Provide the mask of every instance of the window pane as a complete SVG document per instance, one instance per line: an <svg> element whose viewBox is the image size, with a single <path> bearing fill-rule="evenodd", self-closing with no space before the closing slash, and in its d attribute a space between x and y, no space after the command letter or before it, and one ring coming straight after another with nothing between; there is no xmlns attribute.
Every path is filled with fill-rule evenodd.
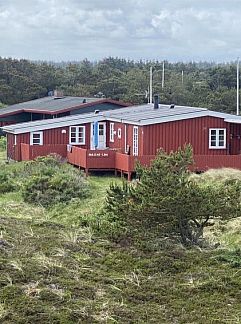
<svg viewBox="0 0 241 324"><path fill-rule="evenodd" d="M215 147L216 145L216 139L215 141L211 141L211 146Z"/></svg>
<svg viewBox="0 0 241 324"><path fill-rule="evenodd" d="M103 124L99 124L99 135L102 136L104 135L104 125Z"/></svg>
<svg viewBox="0 0 241 324"><path fill-rule="evenodd" d="M42 133L38 132L34 133L31 133L31 141L32 145L42 145Z"/></svg>
<svg viewBox="0 0 241 324"><path fill-rule="evenodd" d="M219 146L223 147L224 145L224 141L223 140L219 140Z"/></svg>
<svg viewBox="0 0 241 324"><path fill-rule="evenodd" d="M78 130L78 143L83 143L84 141L84 128L83 127L79 127Z"/></svg>

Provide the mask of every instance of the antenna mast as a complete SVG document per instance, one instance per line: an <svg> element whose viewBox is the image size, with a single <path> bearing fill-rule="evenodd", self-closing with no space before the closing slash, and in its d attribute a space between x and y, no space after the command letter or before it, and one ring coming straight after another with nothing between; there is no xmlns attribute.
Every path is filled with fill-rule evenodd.
<svg viewBox="0 0 241 324"><path fill-rule="evenodd" d="M151 65L150 70L150 92L149 96L150 95L149 99L149 103L151 103L152 105L153 99L153 69Z"/></svg>
<svg viewBox="0 0 241 324"><path fill-rule="evenodd" d="M163 60L162 73L162 90L164 88L164 84L165 74L165 63Z"/></svg>
<svg viewBox="0 0 241 324"><path fill-rule="evenodd" d="M237 109L236 114L239 115L239 57L237 60Z"/></svg>

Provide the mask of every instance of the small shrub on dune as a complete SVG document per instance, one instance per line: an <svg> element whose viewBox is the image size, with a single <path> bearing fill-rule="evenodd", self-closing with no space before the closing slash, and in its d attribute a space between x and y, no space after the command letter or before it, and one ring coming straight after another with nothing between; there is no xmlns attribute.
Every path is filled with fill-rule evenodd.
<svg viewBox="0 0 241 324"><path fill-rule="evenodd" d="M29 176L23 185L22 194L24 201L30 203L40 205L44 207L49 207L60 202L65 203L69 203L74 198L82 198L87 196L89 192L87 182L82 173L70 166L53 157L49 156L45 158L40 158L30 162L27 166Z"/></svg>

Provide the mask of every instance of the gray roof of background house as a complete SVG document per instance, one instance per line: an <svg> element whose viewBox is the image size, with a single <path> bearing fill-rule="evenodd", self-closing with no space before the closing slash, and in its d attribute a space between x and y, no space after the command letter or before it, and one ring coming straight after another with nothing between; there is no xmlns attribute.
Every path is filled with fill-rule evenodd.
<svg viewBox="0 0 241 324"><path fill-rule="evenodd" d="M142 126L154 124L188 119L193 118L209 116L221 118L228 122L241 123L241 116L236 116L229 114L211 111L204 108L181 106L175 106L172 110L169 105L159 105L159 109L154 109L152 104L147 104L143 105L127 107L116 110L101 112L97 114L93 113L89 113L52 119L48 119L31 122L20 123L2 127L4 131L16 134L24 133L41 130L63 127L97 121L106 120L113 121Z"/></svg>
<svg viewBox="0 0 241 324"><path fill-rule="evenodd" d="M75 97L68 96L62 97L58 97L50 96L17 104L11 105L5 108L0 109L0 116L3 115L20 111L26 111L35 112L58 113L59 111L66 110L70 109L74 107L77 107L99 102L108 101L108 99L98 98Z"/></svg>

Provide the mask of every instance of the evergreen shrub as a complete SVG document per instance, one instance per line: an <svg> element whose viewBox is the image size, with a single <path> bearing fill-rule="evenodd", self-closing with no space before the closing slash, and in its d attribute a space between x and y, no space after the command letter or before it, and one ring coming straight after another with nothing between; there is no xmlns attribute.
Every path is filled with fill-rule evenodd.
<svg viewBox="0 0 241 324"><path fill-rule="evenodd" d="M29 175L23 185L22 194L24 201L30 203L40 205L44 207L49 207L60 202L69 203L72 198L82 198L87 196L89 192L87 181L80 171L67 164L62 162L58 156L48 156L39 158L26 164L24 172Z"/></svg>

